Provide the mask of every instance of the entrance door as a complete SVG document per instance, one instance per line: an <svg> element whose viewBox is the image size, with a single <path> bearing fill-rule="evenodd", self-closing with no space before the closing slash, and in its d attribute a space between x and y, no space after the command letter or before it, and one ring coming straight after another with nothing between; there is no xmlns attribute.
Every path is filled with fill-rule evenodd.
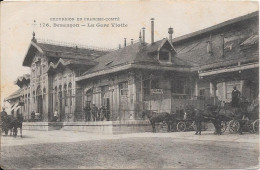
<svg viewBox="0 0 260 170"><path fill-rule="evenodd" d="M37 106L38 106L37 111L39 113L42 115L43 113L43 104L42 95L38 96L38 98L37 103L38 101Z"/></svg>
<svg viewBox="0 0 260 170"><path fill-rule="evenodd" d="M43 112L43 100L42 91L40 86L38 86L36 93L36 98L37 102L36 100L37 106L37 113L39 113L39 115L35 118L39 120L39 119L42 120Z"/></svg>
<svg viewBox="0 0 260 170"><path fill-rule="evenodd" d="M129 112L128 107L128 82L123 82L119 84L119 94L120 92L119 97L119 114L120 120L123 120L128 119L128 110Z"/></svg>
<svg viewBox="0 0 260 170"><path fill-rule="evenodd" d="M58 94L59 98L59 109L60 117L60 121L64 121L64 113L62 109L62 93L60 90Z"/></svg>

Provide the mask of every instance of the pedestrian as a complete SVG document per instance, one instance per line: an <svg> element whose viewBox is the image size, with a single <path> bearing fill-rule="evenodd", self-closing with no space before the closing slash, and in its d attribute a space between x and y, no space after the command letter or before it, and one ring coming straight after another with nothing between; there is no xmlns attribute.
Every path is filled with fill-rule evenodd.
<svg viewBox="0 0 260 170"><path fill-rule="evenodd" d="M92 111L93 121L96 121L97 119L97 115L98 109L96 105L94 103L92 106L91 113Z"/></svg>
<svg viewBox="0 0 260 170"><path fill-rule="evenodd" d="M53 121L56 122L57 122L58 118L58 110L56 108L54 112L54 117Z"/></svg>
<svg viewBox="0 0 260 170"><path fill-rule="evenodd" d="M6 115L7 117L7 111L6 113L4 106L2 109L3 111L1 113L1 118L5 117Z"/></svg>
<svg viewBox="0 0 260 170"><path fill-rule="evenodd" d="M35 119L35 114L34 109L31 113L31 119L34 123Z"/></svg>
<svg viewBox="0 0 260 170"><path fill-rule="evenodd" d="M4 122L6 121L7 115L7 111L6 113L4 106L2 109L3 111L1 113L1 121Z"/></svg>
<svg viewBox="0 0 260 170"><path fill-rule="evenodd" d="M195 117L196 131L195 135L201 135L201 122L202 116L201 112L197 109L195 109Z"/></svg>
<svg viewBox="0 0 260 170"><path fill-rule="evenodd" d="M239 99L241 95L240 91L238 90L237 89L235 85L233 88L232 95L232 99L231 103L232 107L239 107Z"/></svg>
<svg viewBox="0 0 260 170"><path fill-rule="evenodd" d="M85 121L90 121L90 113L91 109L89 104L87 104L84 109L85 115Z"/></svg>

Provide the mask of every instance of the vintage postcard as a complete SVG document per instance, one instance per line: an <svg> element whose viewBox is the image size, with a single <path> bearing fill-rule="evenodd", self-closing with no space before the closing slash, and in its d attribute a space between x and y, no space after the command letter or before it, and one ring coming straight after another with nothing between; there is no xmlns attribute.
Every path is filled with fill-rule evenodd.
<svg viewBox="0 0 260 170"><path fill-rule="evenodd" d="M257 1L197 1L193 0L173 1L104 1L8 2L1 2L1 122L1 147L0 168L5 169L177 169L259 169L259 5Z"/></svg>

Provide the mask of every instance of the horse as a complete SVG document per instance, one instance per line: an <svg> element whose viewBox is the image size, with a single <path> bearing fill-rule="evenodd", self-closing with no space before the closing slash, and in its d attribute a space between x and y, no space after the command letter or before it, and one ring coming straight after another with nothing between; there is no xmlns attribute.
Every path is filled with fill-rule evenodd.
<svg viewBox="0 0 260 170"><path fill-rule="evenodd" d="M14 135L12 136L16 137L17 135L17 130L19 127L20 131L20 135L22 138L22 127L23 119L22 115L18 114L16 119L12 115L8 115L3 119L2 120L2 127L5 133L5 135L8 135L8 131L10 130L10 136Z"/></svg>
<svg viewBox="0 0 260 170"><path fill-rule="evenodd" d="M20 137L22 137L22 129L23 117L20 113L19 115L18 113L17 118L14 118L11 123L11 128L13 131L13 136L16 137L17 135L17 130L19 127L20 131Z"/></svg>
<svg viewBox="0 0 260 170"><path fill-rule="evenodd" d="M146 117L144 116L146 115L150 122L152 126L153 132L154 133L156 133L155 124L161 122L166 122L166 124L169 119L170 115L168 112L164 112L158 113L153 111L147 110L146 110L142 112L142 118ZM169 126L168 124L168 128L169 130Z"/></svg>
<svg viewBox="0 0 260 170"><path fill-rule="evenodd" d="M168 133L172 128L173 127L175 126L173 125L177 125L178 121L181 120L187 119L187 114L185 110L186 109L176 109L176 112L173 111L169 113L165 120L165 121L168 126Z"/></svg>
<svg viewBox="0 0 260 170"><path fill-rule="evenodd" d="M195 107L188 107L190 108L186 109L187 115L191 120L196 121L205 122L209 122L213 123L213 124L215 128L215 134L217 134L221 135L221 123L224 118L220 115L218 114L219 110L219 106L209 105L208 104L204 110L193 108Z"/></svg>
<svg viewBox="0 0 260 170"><path fill-rule="evenodd" d="M6 135L8 135L8 131L10 130L11 126L12 117L9 115L1 115L1 127L3 131L5 134Z"/></svg>

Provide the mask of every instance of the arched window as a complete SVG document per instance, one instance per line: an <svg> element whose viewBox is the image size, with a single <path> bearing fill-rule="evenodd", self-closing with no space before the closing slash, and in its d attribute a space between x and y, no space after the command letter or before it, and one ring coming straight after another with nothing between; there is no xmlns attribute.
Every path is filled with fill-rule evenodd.
<svg viewBox="0 0 260 170"><path fill-rule="evenodd" d="M36 95L38 96L42 95L42 91L40 86L37 87Z"/></svg>
<svg viewBox="0 0 260 170"><path fill-rule="evenodd" d="M35 103L35 91L33 91L33 103Z"/></svg>
<svg viewBox="0 0 260 170"><path fill-rule="evenodd" d="M64 96L65 104L66 107L68 105L67 94L67 85L65 83L63 90L64 95L63 93Z"/></svg>
<svg viewBox="0 0 260 170"><path fill-rule="evenodd" d="M70 107L72 104L72 83L70 82L68 86L68 93L70 100Z"/></svg>
<svg viewBox="0 0 260 170"><path fill-rule="evenodd" d="M28 110L28 114L30 110L30 94L28 94L28 108L27 106ZM28 118L29 120L29 117Z"/></svg>

